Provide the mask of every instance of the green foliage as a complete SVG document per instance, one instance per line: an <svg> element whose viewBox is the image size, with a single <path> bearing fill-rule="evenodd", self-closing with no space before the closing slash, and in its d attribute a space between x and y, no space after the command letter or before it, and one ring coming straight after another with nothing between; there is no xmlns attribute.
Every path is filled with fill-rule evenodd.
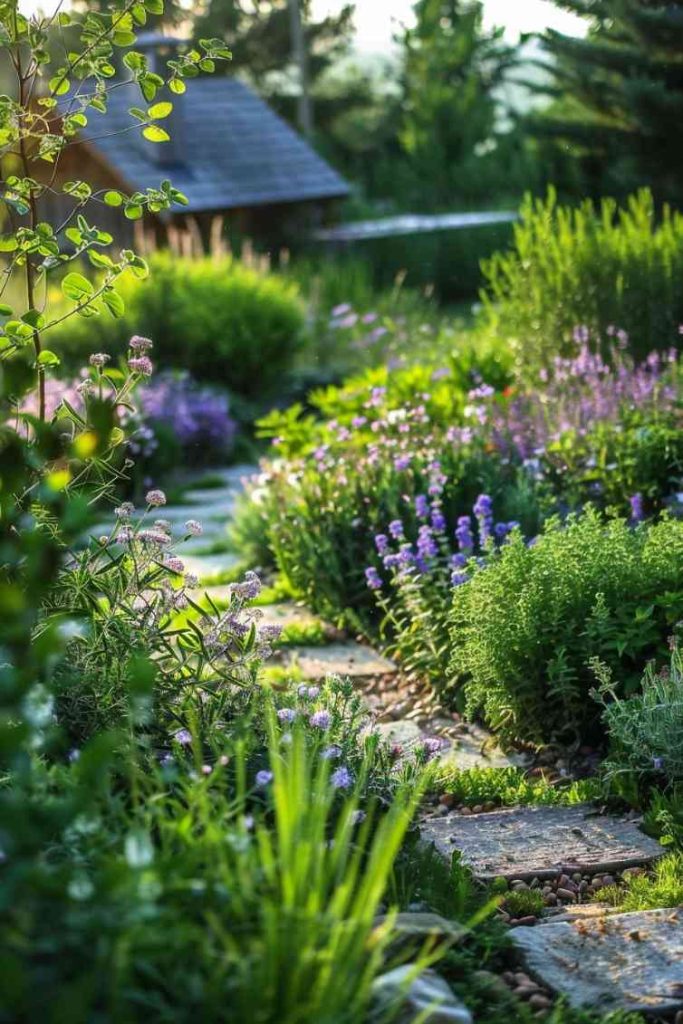
<svg viewBox="0 0 683 1024"><path fill-rule="evenodd" d="M683 782L683 660L677 644L671 653L670 666L658 671L652 662L647 666L642 681L642 693L625 700L621 699L617 692L609 671L603 666L597 666L600 687L599 696L604 706L603 718L611 741L610 757L603 766L608 779L623 773L634 773L641 782L665 780L667 785L674 786Z"/></svg>
<svg viewBox="0 0 683 1024"><path fill-rule="evenodd" d="M477 148L489 144L497 126L497 106L495 91L515 62L515 50L503 42L503 29L483 30L483 4L458 0L419 0L415 5L415 25L405 30L403 41L405 56L404 70L405 92L401 139L417 181L423 186L429 181L429 201L436 209L451 205L463 192L463 179L475 180L477 166L481 161Z"/></svg>
<svg viewBox="0 0 683 1024"><path fill-rule="evenodd" d="M560 6L589 21L585 38L549 30L543 38L550 75L546 89L556 100L549 109L532 118L531 129L536 135L554 140L563 151L574 152L591 192L624 191L647 182L659 199L680 203L683 154L676 141L676 127L683 111L683 92L677 75L670 73L679 66L683 37L680 0L665 4L639 0L603 0L588 4L581 0L561 0Z"/></svg>
<svg viewBox="0 0 683 1024"><path fill-rule="evenodd" d="M280 646L294 647L311 646L326 646L330 641L329 634L323 622L315 621L300 623L292 622L285 626L276 643Z"/></svg>
<svg viewBox="0 0 683 1024"><path fill-rule="evenodd" d="M455 591L452 616L452 673L464 681L470 711L481 710L487 722L505 738L541 741L559 735L596 735L596 718L588 696L594 682L589 659L599 657L613 672L622 694L630 695L637 691L645 664L665 650L667 638L683 611L679 579L683 558L683 525L670 519L632 530L623 520L606 520L590 508L581 516L571 516L566 524L551 518L533 546L527 546L519 535L502 548L496 560Z"/></svg>
<svg viewBox="0 0 683 1024"><path fill-rule="evenodd" d="M552 784L543 779L529 779L521 769L515 767L458 769L446 763L433 769L429 776L429 789L439 794L446 793L453 797L456 803L471 807L491 803L504 807L533 804L542 805L570 805L592 800L599 796L600 786L593 780L584 780L565 785Z"/></svg>
<svg viewBox="0 0 683 1024"><path fill-rule="evenodd" d="M680 907L683 903L683 852L674 852L665 856L654 865L651 873L643 874L629 874L623 887L608 887L598 890L595 895L596 900L609 903L623 913L655 909Z"/></svg>
<svg viewBox="0 0 683 1024"><path fill-rule="evenodd" d="M512 251L498 253L483 265L486 279L484 328L512 340L522 365L530 372L549 364L558 351L567 350L575 327L586 324L592 335L606 341L610 325L628 333L632 352L639 358L677 343L679 325L683 320L683 308L677 283L683 271L683 217L665 208L658 220L651 194L646 189L631 197L622 209L613 200L603 200L598 208L588 201L575 209L560 206L552 189L545 200L526 198L521 211L521 222L515 225L515 241Z"/></svg>
<svg viewBox="0 0 683 1024"><path fill-rule="evenodd" d="M94 115L106 114L117 49L126 50L122 60L132 81L137 84L146 109L130 108L131 128L139 126L142 135L158 143L169 136L153 122L167 114L169 103L150 104L164 88L184 92L186 79L214 69L215 63L231 56L219 39L202 39L197 49L184 51L153 73L144 54L133 49L139 27L145 24L148 14L163 11L163 0L149 0L135 4L118 3L107 14L90 11L78 14L62 11L50 18L39 15L29 18L18 12L16 3L6 4L0 12L0 29L14 79L9 93L0 101L0 157L8 168L0 201L13 226L17 217L26 219L0 240L0 250L8 256L3 291L17 276L23 280L25 308L14 309L8 303L1 306L0 349L3 360L28 347L32 350L38 383L40 420L45 418L45 375L60 362L57 355L43 345L44 334L74 315L89 319L105 311L115 319L124 313L124 303L114 284L125 271L140 279L147 274L146 262L130 250L122 250L116 260L106 250L113 244L112 235L99 229L86 218L85 209L95 201L121 207L126 217L138 220L146 210L162 212L187 199L166 180L154 188L129 194L94 188L86 181L72 180L56 185L60 156L79 141L76 137ZM71 204L70 214L58 229L40 218L40 204L52 193L61 193ZM50 318L41 299L50 274L59 269L65 306L58 316ZM96 286L78 271L65 271L74 260L86 260L102 274ZM72 93L68 103L60 98Z"/></svg>
<svg viewBox="0 0 683 1024"><path fill-rule="evenodd" d="M369 263L373 272L373 280L377 288L388 288L397 280L404 281L408 288L423 289L433 294L443 303L475 299L484 282L482 267L497 251L507 249L512 239L512 224L504 222L500 224L483 225L430 232L406 234L354 242L351 250L353 258ZM432 187L421 185L423 192L429 193Z"/></svg>
<svg viewBox="0 0 683 1024"><path fill-rule="evenodd" d="M543 912L545 904L543 895L540 891L531 889L512 891L507 894L505 898L505 910L513 917L538 916Z"/></svg>
<svg viewBox="0 0 683 1024"><path fill-rule="evenodd" d="M119 354L132 332L154 337L156 349L164 365L187 369L197 379L223 384L242 397L259 403L273 394L292 365L301 337L304 315L294 287L273 275L264 275L229 259L180 260L168 253L158 253L150 258L151 278L143 283L128 275L118 287L126 305L126 313L117 320L88 321L86 326L69 321L55 336L55 347L73 367L95 348Z"/></svg>

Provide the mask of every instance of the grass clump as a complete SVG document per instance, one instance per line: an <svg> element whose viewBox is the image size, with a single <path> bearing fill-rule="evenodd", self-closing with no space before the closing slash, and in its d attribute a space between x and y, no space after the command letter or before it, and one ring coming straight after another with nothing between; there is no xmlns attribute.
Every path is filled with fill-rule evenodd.
<svg viewBox="0 0 683 1024"><path fill-rule="evenodd" d="M622 912L631 912L683 906L683 852L676 851L668 854L655 864L652 872L648 874L631 874L627 876L623 886L611 886L598 890L595 895L596 901L608 903Z"/></svg>

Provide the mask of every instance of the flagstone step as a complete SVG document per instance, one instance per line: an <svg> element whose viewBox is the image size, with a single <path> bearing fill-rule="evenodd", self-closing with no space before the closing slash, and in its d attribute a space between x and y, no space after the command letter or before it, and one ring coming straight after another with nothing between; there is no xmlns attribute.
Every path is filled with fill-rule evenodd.
<svg viewBox="0 0 683 1024"><path fill-rule="evenodd" d="M323 647L303 646L287 651L279 651L277 657L281 662L296 665L303 679L318 682L331 675L338 675L343 678L347 677L357 682L397 673L397 668L394 662L384 657L369 647L353 642L336 642Z"/></svg>
<svg viewBox="0 0 683 1024"><path fill-rule="evenodd" d="M379 723L375 728L385 742L398 746L407 752L428 740L439 739L441 747L437 756L441 763L463 770L486 767L510 767L514 765L513 759L502 752L489 733L475 726L453 738L441 735L438 730L422 728L413 719L401 719L396 721Z"/></svg>
<svg viewBox="0 0 683 1024"><path fill-rule="evenodd" d="M652 862L664 853L660 844L643 833L633 819L600 814L589 803L567 807L530 806L468 816L453 812L444 816L425 819L421 826L422 837L433 845L449 861L454 850L460 851L463 860L478 878L537 879L553 878L564 871L593 873L618 871Z"/></svg>
<svg viewBox="0 0 683 1024"><path fill-rule="evenodd" d="M511 937L530 974L551 991L563 996L574 1008L587 1008L604 1013L620 1009L655 1014L674 1014L683 1008L683 911L679 908L620 914L585 919L580 922L552 922L537 928L521 928L513 930Z"/></svg>

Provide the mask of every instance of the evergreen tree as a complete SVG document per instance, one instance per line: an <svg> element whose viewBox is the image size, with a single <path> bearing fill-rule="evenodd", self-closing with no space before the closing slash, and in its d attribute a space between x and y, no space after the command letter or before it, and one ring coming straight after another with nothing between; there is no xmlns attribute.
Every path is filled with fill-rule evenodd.
<svg viewBox="0 0 683 1024"><path fill-rule="evenodd" d="M483 4L477 0L418 0L415 6L416 25L404 32L404 114L401 138L423 192L428 188L430 200L435 207L451 205L477 189L477 179L487 152L495 149L499 132L500 103L496 93L516 59L516 50L504 43L502 29L483 30Z"/></svg>
<svg viewBox="0 0 683 1024"><path fill-rule="evenodd" d="M555 0L557 5L591 21L586 38L576 38L549 30L542 41L551 60L547 65L553 79L546 90L555 100L547 112L532 119L532 131L539 136L556 139L579 160L591 191L626 192L641 184L650 185L660 200L683 201L683 150L679 129L683 119L683 0Z"/></svg>

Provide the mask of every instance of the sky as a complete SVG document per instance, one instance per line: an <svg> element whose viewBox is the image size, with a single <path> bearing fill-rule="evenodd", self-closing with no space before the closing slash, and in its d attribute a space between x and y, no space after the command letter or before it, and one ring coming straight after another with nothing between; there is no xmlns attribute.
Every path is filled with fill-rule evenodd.
<svg viewBox="0 0 683 1024"><path fill-rule="evenodd" d="M521 32L539 31L551 27L567 32L581 32L584 24L576 17L560 10L549 0L484 0L485 17L488 25L503 26L509 38L515 41ZM392 37L399 24L408 22L414 0L356 0L356 10L357 46L360 51L371 53L389 53L392 48ZM344 5L345 0L314 0L313 6L317 15L337 11Z"/></svg>
<svg viewBox="0 0 683 1024"><path fill-rule="evenodd" d="M550 0L483 0L487 25L502 25L511 40L515 41L520 32L541 31L549 26L565 32L581 32L585 23L573 15L560 11ZM364 53L389 53L392 49L392 37L400 24L409 22L414 0L355 0L356 8L357 48ZM55 0L20 0L20 10L26 13L32 13L39 7L48 14L55 6ZM313 6L316 16L339 10L347 0L314 0Z"/></svg>

